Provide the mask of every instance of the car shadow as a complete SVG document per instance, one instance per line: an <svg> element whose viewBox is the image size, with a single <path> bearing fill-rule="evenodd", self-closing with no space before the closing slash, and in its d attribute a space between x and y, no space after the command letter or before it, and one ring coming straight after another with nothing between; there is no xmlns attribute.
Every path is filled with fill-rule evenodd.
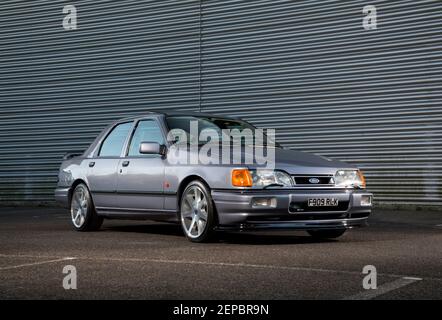
<svg viewBox="0 0 442 320"><path fill-rule="evenodd" d="M316 239L307 235L302 235L302 232L297 231L297 234L287 234L287 232L280 234L278 232L272 231L271 233L263 232L259 233L249 232L217 232L215 239L212 243L229 244L263 245L278 245L301 244L324 243L332 243L340 240L335 239ZM118 232L139 233L171 236L178 237L182 237L183 241L186 241L182 230L179 225L171 224L135 224L131 225L115 225L107 226L101 231Z"/></svg>
<svg viewBox="0 0 442 320"><path fill-rule="evenodd" d="M238 244L257 245L281 245L304 244L336 242L339 240L333 239L316 239L310 236L306 235L294 235L271 233L272 234L260 233L258 234L250 232L227 232L219 235L218 239L220 243Z"/></svg>
<svg viewBox="0 0 442 320"><path fill-rule="evenodd" d="M184 236L180 226L173 224L145 224L137 225L120 225L106 226L102 231L112 231L134 233L143 233L163 235L178 236Z"/></svg>

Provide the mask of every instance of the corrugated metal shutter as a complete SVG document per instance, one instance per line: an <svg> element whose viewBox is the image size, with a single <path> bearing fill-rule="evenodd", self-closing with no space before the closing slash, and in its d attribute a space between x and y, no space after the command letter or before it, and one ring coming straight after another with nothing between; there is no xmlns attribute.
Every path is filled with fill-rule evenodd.
<svg viewBox="0 0 442 320"><path fill-rule="evenodd" d="M169 108L194 109L199 107L199 2L193 1L1 1L0 10L0 201L52 201L59 163L64 153L70 150L84 150L100 130L112 120L143 111ZM65 4L75 4L78 11L78 30L65 31L62 26L64 15L62 9Z"/></svg>
<svg viewBox="0 0 442 320"><path fill-rule="evenodd" d="M286 146L343 160L359 165L365 171L369 189L375 193L378 202L442 205L442 55L441 51L442 1L204 1L202 9L202 104L204 111L240 116L262 127L276 128L277 138ZM362 26L362 9L367 4L376 5L378 16L378 30L365 31Z"/></svg>
<svg viewBox="0 0 442 320"><path fill-rule="evenodd" d="M146 110L161 110L169 108L194 109L201 107L202 111L240 116L262 127L276 127L279 140L287 146L359 164L366 172L369 188L380 202L440 205L442 201L442 130L441 53L442 1L202 1L96 1L2 1L0 9L0 201L51 201L59 162L66 151L84 149L102 127L114 119ZM76 4L79 16L79 30L65 32L62 27L62 6L68 3ZM362 27L362 7L372 3L378 8L378 30L365 31Z"/></svg>

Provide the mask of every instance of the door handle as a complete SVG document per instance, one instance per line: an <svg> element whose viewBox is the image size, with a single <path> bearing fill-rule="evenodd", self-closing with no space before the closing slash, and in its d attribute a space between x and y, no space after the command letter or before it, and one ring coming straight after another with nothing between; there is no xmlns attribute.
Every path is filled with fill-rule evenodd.
<svg viewBox="0 0 442 320"><path fill-rule="evenodd" d="M96 162L89 162L89 167L94 167L95 163Z"/></svg>
<svg viewBox="0 0 442 320"><path fill-rule="evenodd" d="M128 161L124 161L122 164L123 167L127 167L128 166L130 162Z"/></svg>

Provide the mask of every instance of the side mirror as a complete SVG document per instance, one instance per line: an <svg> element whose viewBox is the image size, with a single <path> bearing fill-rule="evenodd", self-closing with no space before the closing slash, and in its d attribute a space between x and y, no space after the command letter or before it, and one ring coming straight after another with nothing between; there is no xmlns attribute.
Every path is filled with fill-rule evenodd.
<svg viewBox="0 0 442 320"><path fill-rule="evenodd" d="M156 142L141 142L140 146L139 151L141 154L157 154L164 155L165 153L165 146L160 144Z"/></svg>

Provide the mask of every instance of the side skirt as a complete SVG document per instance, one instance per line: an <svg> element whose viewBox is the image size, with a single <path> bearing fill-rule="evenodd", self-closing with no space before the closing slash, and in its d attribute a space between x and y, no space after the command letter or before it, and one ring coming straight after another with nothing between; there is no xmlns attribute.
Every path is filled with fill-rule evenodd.
<svg viewBox="0 0 442 320"><path fill-rule="evenodd" d="M97 214L106 218L111 219L119 219L142 220L155 220L169 222L177 222L178 220L177 212L174 210L156 210L136 209L122 208L100 207L96 207Z"/></svg>

